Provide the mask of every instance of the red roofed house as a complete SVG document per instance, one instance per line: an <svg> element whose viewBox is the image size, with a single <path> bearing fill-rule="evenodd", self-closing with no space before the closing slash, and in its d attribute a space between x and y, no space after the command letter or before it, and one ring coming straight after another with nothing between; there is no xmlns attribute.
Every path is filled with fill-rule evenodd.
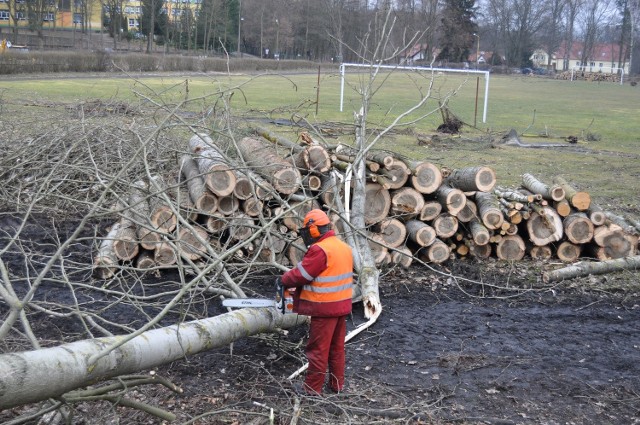
<svg viewBox="0 0 640 425"><path fill-rule="evenodd" d="M564 44L551 56L551 68L560 71L565 70L578 69L590 72L600 72L611 73L613 68L615 73L617 68L624 68L625 75L629 73L629 59L628 55L623 55L622 63L618 61L619 55L619 45L606 43L598 44L594 45L588 58L583 63L583 52L584 44L581 42L574 42L568 56L566 66L565 65L565 54L567 51ZM535 51L531 58L535 67L547 67L547 53L540 49Z"/></svg>

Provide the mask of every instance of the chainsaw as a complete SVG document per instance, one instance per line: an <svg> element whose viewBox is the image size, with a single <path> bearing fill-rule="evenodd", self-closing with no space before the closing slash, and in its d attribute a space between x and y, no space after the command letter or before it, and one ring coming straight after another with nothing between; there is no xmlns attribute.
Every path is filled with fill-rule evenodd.
<svg viewBox="0 0 640 425"><path fill-rule="evenodd" d="M277 279L276 284L276 295L275 300L255 298L233 298L225 299L221 302L224 307L241 308L252 307L257 308L274 307L282 313L285 314L293 313L293 294L295 288L290 289L284 287L281 283L280 279Z"/></svg>

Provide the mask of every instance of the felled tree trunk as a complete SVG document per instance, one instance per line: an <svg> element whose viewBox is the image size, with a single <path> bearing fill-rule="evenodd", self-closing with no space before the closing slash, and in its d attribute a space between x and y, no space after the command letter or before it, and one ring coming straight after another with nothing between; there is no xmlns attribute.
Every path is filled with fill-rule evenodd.
<svg viewBox="0 0 640 425"><path fill-rule="evenodd" d="M218 205L218 200L216 196L208 190L201 175L196 162L190 155L183 155L180 159L179 163L181 172L185 179L188 188L189 196L198 211L206 214L215 212Z"/></svg>
<svg viewBox="0 0 640 425"><path fill-rule="evenodd" d="M545 199L556 201L559 201L565 198L565 192L561 186L557 185L549 186L535 178L532 174L524 173L522 177L523 186L530 191L535 194L540 194Z"/></svg>
<svg viewBox="0 0 640 425"><path fill-rule="evenodd" d="M591 202L590 206L588 210L588 214L589 218L595 226L600 226L606 223L606 215L603 209L598 205Z"/></svg>
<svg viewBox="0 0 640 425"><path fill-rule="evenodd" d="M389 212L391 205L391 197L389 191L376 183L367 183L365 187L365 194L367 205L364 215L365 223L368 225L380 222L386 218Z"/></svg>
<svg viewBox="0 0 640 425"><path fill-rule="evenodd" d="M478 192L475 195L476 205L478 209L479 217L482 222L488 229L492 230L499 229L504 222L504 217L501 211L497 197L492 193Z"/></svg>
<svg viewBox="0 0 640 425"><path fill-rule="evenodd" d="M563 235L563 227L562 222L558 214L551 207L542 207L536 212L532 214L529 220L527 220L527 228L530 240L534 245L541 246L545 245L549 243L559 241Z"/></svg>
<svg viewBox="0 0 640 425"><path fill-rule="evenodd" d="M564 232L569 241L575 244L584 244L590 242L594 234L594 228L593 224L584 213L575 213L566 217L563 221Z"/></svg>
<svg viewBox="0 0 640 425"><path fill-rule="evenodd" d="M584 276L603 274L624 270L640 270L640 256L629 257L598 262L580 262L564 268L543 273L543 282L548 283Z"/></svg>
<svg viewBox="0 0 640 425"><path fill-rule="evenodd" d="M529 254L533 259L538 260L548 260L552 258L553 252L549 245L539 246L530 246Z"/></svg>
<svg viewBox="0 0 640 425"><path fill-rule="evenodd" d="M522 238L518 235L505 235L496 246L496 253L497 257L503 260L514 261L520 260L523 258L526 251L524 242Z"/></svg>
<svg viewBox="0 0 640 425"><path fill-rule="evenodd" d="M392 192L391 193L391 213L404 219L410 219L416 217L422 210L424 206L424 199L423 195L414 189L409 187L403 187Z"/></svg>
<svg viewBox="0 0 640 425"><path fill-rule="evenodd" d="M273 186L275 190L283 194L288 195L295 193L300 188L302 177L299 170L290 163L279 156L274 146L261 140L247 137L238 142L238 147L242 156L247 164L251 166L264 178Z"/></svg>
<svg viewBox="0 0 640 425"><path fill-rule="evenodd" d="M256 127L255 130L257 134L277 145L281 145L288 150L293 153L294 163L297 168L307 172L322 173L329 171L331 164L330 157L326 149L318 144L314 144L306 146L301 146L262 127Z"/></svg>
<svg viewBox="0 0 640 425"><path fill-rule="evenodd" d="M389 218L374 226L374 230L381 236L385 245L394 248L401 246L405 241L407 233L407 229L403 223L397 219L393 218Z"/></svg>
<svg viewBox="0 0 640 425"><path fill-rule="evenodd" d="M197 227L193 227L193 230L183 227L178 232L176 244L180 256L192 260L196 260L200 258L205 254L207 249L206 246L209 238L207 233L203 228Z"/></svg>
<svg viewBox="0 0 640 425"><path fill-rule="evenodd" d="M492 190L496 183L496 176L495 171L488 167L479 166L454 170L445 180L446 184L452 187L457 188L465 192L476 191L488 192Z"/></svg>
<svg viewBox="0 0 640 425"><path fill-rule="evenodd" d="M163 179L159 176L154 176L150 181L150 186L151 196L149 200L149 208L150 214L149 219L152 227L162 232L172 232L175 228L178 221L173 209L168 204L164 198L163 194L167 194L167 186Z"/></svg>
<svg viewBox="0 0 640 425"><path fill-rule="evenodd" d="M389 180L389 189L398 189L404 186L408 179L411 173L409 169L405 163L397 159L393 159L393 161L388 165L384 166L382 170L379 171L379 174L381 174Z"/></svg>
<svg viewBox="0 0 640 425"><path fill-rule="evenodd" d="M113 243L120 227L120 223L115 223L106 236L101 242L97 255L94 258L94 272L100 279L108 279L114 276L118 264L118 260L113 249Z"/></svg>
<svg viewBox="0 0 640 425"><path fill-rule="evenodd" d="M430 246L424 248L419 251L421 259L426 262L431 263L438 264L442 263L446 261L450 258L451 250L449 246L440 239L436 239Z"/></svg>
<svg viewBox="0 0 640 425"><path fill-rule="evenodd" d="M577 210L582 211L588 210L590 206L591 200L590 196L588 192L578 191L572 186L562 177L556 176L553 180L555 184L561 186L565 193L565 197L572 207L576 208Z"/></svg>
<svg viewBox="0 0 640 425"><path fill-rule="evenodd" d="M420 213L419 218L422 221L431 221L441 213L442 209L442 205L440 202L433 200L435 201L425 201L424 207Z"/></svg>
<svg viewBox="0 0 640 425"><path fill-rule="evenodd" d="M407 232L409 239L417 244L421 247L425 247L431 245L435 241L437 236L435 229L422 221L416 220L410 220L405 224Z"/></svg>
<svg viewBox="0 0 640 425"><path fill-rule="evenodd" d="M461 190L453 188L443 183L437 190L435 194L438 200L447 211L449 213L454 216L458 214L464 207L466 203L466 196Z"/></svg>
<svg viewBox="0 0 640 425"><path fill-rule="evenodd" d="M614 224L595 227L593 240L598 246L594 253L598 259L603 260L616 259L635 255L638 238L639 237L627 234L618 226Z"/></svg>
<svg viewBox="0 0 640 425"><path fill-rule="evenodd" d="M567 241L563 241L557 248L557 255L560 260L564 262L571 263L577 261L580 256L581 252L581 246L571 242Z"/></svg>
<svg viewBox="0 0 640 425"><path fill-rule="evenodd" d="M482 246L488 244L490 240L491 235L488 229L478 219L474 219L469 222L469 227L472 235L473 241L476 245Z"/></svg>
<svg viewBox="0 0 640 425"><path fill-rule="evenodd" d="M212 348L223 347L243 337L294 327L306 323L305 317L292 314L283 315L272 308L255 308L240 310L210 318L145 332L113 350L110 355L101 357L92 365L87 360L118 341L119 336L80 341L46 349L0 355L0 388L10 388L11 391L0 391L0 410L57 397L75 389L87 386L101 380L154 368Z"/></svg>
<svg viewBox="0 0 640 425"><path fill-rule="evenodd" d="M412 173L411 178L411 183L414 189L423 194L430 194L435 192L442 183L442 174L439 168L433 164L428 162L414 162L409 164Z"/></svg>
<svg viewBox="0 0 640 425"><path fill-rule="evenodd" d="M229 164L228 159L221 154L214 146L213 140L207 134L198 134L191 137L189 144L190 151L195 155L195 160L207 186L216 196L226 196L231 194L234 190L236 179L235 174Z"/></svg>
<svg viewBox="0 0 640 425"><path fill-rule="evenodd" d="M467 199L464 207L456 216L459 221L463 223L467 223L471 221L477 217L478 212L477 207L475 203L469 199Z"/></svg>
<svg viewBox="0 0 640 425"><path fill-rule="evenodd" d="M391 261L393 264L397 264L404 268L409 268L413 261L413 254L410 249L405 246L403 246L394 249L391 253Z"/></svg>
<svg viewBox="0 0 640 425"><path fill-rule="evenodd" d="M457 232L458 228L458 220L453 215L446 213L442 213L432 221L432 225L435 230L436 234L439 238L444 239L451 237Z"/></svg>

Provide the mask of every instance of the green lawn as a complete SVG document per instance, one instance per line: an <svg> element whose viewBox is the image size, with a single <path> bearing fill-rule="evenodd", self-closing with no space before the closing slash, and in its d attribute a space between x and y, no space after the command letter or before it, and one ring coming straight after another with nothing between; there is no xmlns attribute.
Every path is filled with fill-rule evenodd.
<svg viewBox="0 0 640 425"><path fill-rule="evenodd" d="M547 180L558 173L616 209L637 208L640 176L640 126L637 119L640 88L611 83L573 82L517 75L511 76L492 75L490 80L487 122L483 124L484 76L448 74L434 76L431 100L418 111L407 118L405 124L423 115L426 119L405 125L414 131L394 132L377 146L453 168L476 165L489 165L496 169L500 185L518 185L521 173L528 172ZM288 119L297 114L314 123L352 124L354 111L360 108L359 96L354 89L362 76L349 72L345 88L344 111L340 112L340 76L334 72L320 75L318 115L315 102L318 91L318 75L314 73L287 75L242 75L152 76L135 79L127 78L80 76L62 79L0 80L0 119L7 119L6 114L28 102L73 104L85 100L121 100L140 105L164 104L174 107L182 102L181 108L193 111L209 110L220 103L222 90L232 89L231 105L236 115ZM429 87L431 73L397 73L380 75L381 86L377 87L369 115L369 128L387 125L400 113L412 106ZM477 129L465 126L461 135L438 144L419 146L414 133L431 134L442 121L437 100L449 97L449 109L466 123L473 125L477 82L479 86ZM524 137L524 141L531 143L565 143L566 136L578 136L579 144L560 149L530 149L510 147L492 148L489 141L498 139L511 128L528 136L544 135L549 137ZM275 130L295 138L296 129L279 127ZM343 135L338 138L349 143L353 136Z"/></svg>

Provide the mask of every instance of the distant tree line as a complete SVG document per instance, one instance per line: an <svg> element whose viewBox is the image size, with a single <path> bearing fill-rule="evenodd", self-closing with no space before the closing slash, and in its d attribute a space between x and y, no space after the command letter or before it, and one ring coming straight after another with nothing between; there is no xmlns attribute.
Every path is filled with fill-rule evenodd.
<svg viewBox="0 0 640 425"><path fill-rule="evenodd" d="M322 0L143 0L138 18L139 30L129 32L125 12L126 0L102 0L103 22L115 40L124 37L147 37L149 52L152 40L171 49L209 54L250 55L261 58L284 59L304 59L322 61L356 61L372 38L366 35L382 31L380 18L391 7L397 24L388 45L390 52L404 45L416 34L421 35L415 44L423 53L423 62L456 63L464 62L477 50L492 52L486 59L490 64L517 67L530 66L530 57L537 48L553 53L562 45L570 45L575 41L582 42L584 58L588 58L594 46L600 43L609 43L618 47L620 64L630 57L632 73L640 71L640 55L638 39L640 15L640 0ZM47 10L61 0L10 0L12 14L17 14L19 7ZM96 0L73 0L78 10L88 10L79 6ZM389 62L401 63L405 55L389 56ZM42 20L33 23L35 30Z"/></svg>

